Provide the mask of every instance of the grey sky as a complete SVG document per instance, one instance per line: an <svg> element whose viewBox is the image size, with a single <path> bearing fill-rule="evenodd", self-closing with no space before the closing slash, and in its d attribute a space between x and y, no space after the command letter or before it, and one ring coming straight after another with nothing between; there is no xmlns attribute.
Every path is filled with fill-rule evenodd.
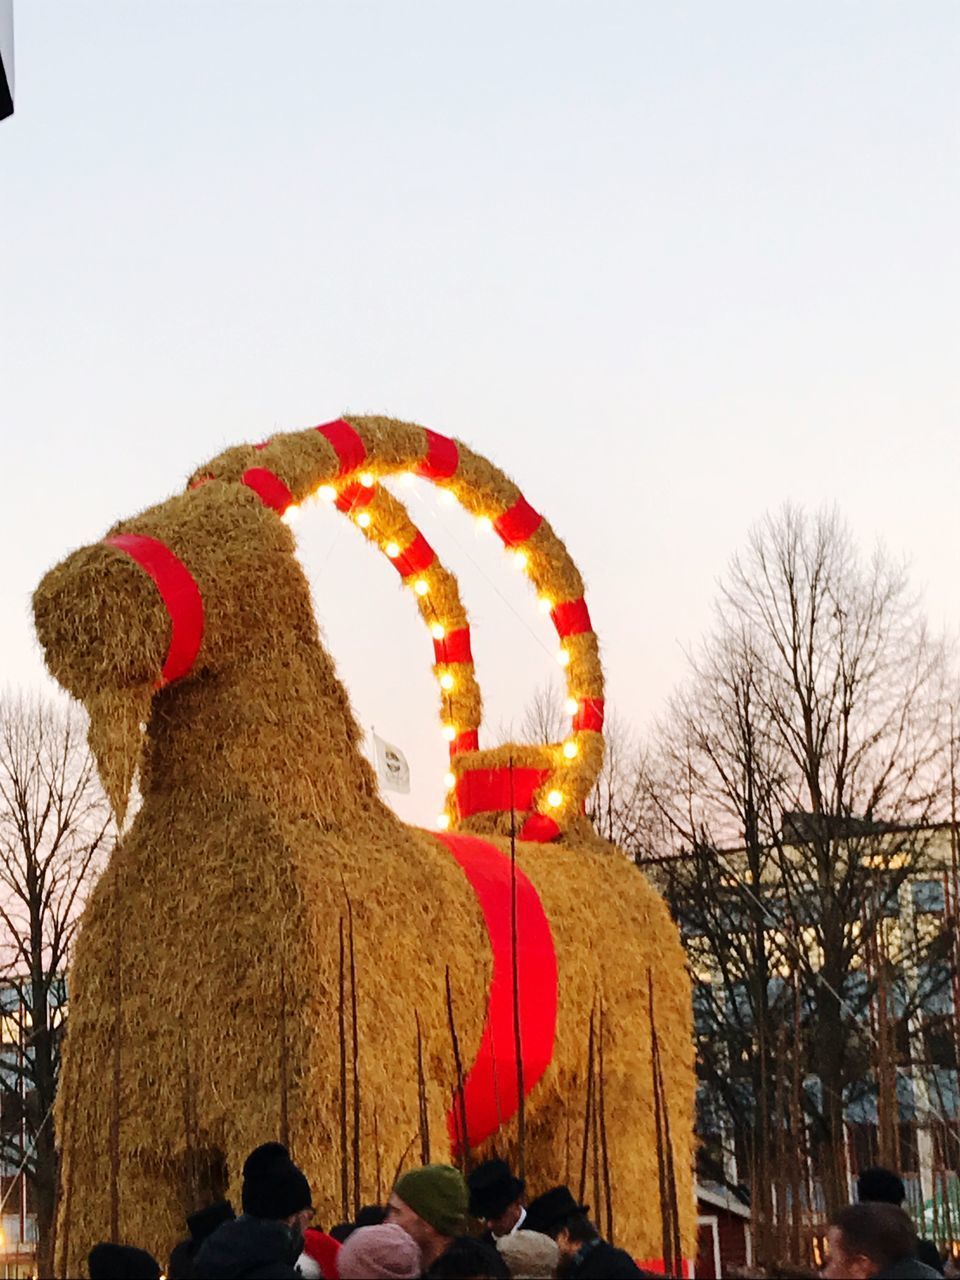
<svg viewBox="0 0 960 1280"><path fill-rule="evenodd" d="M953 3L500 4L72 3L15 3L17 114L0 126L0 425L5 449L0 639L6 683L36 685L44 679L29 620L28 596L43 570L72 546L99 537L111 521L165 496L222 444L329 419L345 411L385 411L467 439L503 466L566 538L585 575L616 705L642 728L683 670L683 652L706 628L717 577L749 527L771 505L836 501L865 547L878 538L909 559L935 624L958 625L958 140L960 9ZM409 752L415 791L401 811L428 820L438 807L443 766L428 642L389 568L326 511L303 526L303 550L324 628L362 719ZM427 495L414 507L464 581L492 730L553 672L551 633L501 554Z"/></svg>

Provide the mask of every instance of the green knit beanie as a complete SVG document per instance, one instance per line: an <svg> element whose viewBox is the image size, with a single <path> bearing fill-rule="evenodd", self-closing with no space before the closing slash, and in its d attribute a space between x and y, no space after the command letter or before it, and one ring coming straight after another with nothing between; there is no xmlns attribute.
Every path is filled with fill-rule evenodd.
<svg viewBox="0 0 960 1280"><path fill-rule="evenodd" d="M463 1230L469 1195L467 1185L461 1173L454 1167L442 1164L432 1164L408 1172L399 1179L394 1189L396 1196L441 1235L454 1237Z"/></svg>

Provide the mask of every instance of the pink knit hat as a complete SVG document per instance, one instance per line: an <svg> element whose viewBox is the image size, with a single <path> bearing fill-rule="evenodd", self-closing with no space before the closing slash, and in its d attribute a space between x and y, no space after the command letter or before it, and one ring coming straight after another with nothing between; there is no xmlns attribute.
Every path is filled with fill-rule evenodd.
<svg viewBox="0 0 960 1280"><path fill-rule="evenodd" d="M344 1243L337 1257L337 1264L341 1280L415 1280L420 1276L422 1263L420 1249L411 1237L398 1224L386 1223L355 1229Z"/></svg>

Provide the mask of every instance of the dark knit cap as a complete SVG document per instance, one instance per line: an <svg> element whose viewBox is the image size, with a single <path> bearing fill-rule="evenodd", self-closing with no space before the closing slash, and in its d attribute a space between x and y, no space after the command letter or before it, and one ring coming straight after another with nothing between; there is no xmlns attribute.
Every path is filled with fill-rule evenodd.
<svg viewBox="0 0 960 1280"><path fill-rule="evenodd" d="M203 1242L224 1222L235 1219L234 1211L229 1201L221 1200L204 1207L189 1215L186 1220L192 1241L197 1247Z"/></svg>
<svg viewBox="0 0 960 1280"><path fill-rule="evenodd" d="M857 1180L857 1194L859 1202L875 1202L892 1204L898 1206L902 1204L906 1197L905 1185L900 1177L893 1171L880 1167L874 1167L861 1172Z"/></svg>
<svg viewBox="0 0 960 1280"><path fill-rule="evenodd" d="M311 1207L312 1197L306 1177L290 1158L287 1148L280 1143L270 1142L256 1148L248 1157L243 1167L242 1206L244 1213L261 1219L280 1220Z"/></svg>
<svg viewBox="0 0 960 1280"><path fill-rule="evenodd" d="M100 1243L91 1250L88 1256L88 1268L90 1280L159 1280L161 1269L156 1260L144 1250L130 1246L107 1243Z"/></svg>

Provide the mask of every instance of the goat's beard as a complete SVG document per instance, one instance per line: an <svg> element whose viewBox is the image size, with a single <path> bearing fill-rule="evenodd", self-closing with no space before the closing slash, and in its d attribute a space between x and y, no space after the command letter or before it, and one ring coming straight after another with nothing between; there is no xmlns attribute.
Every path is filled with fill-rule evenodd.
<svg viewBox="0 0 960 1280"><path fill-rule="evenodd" d="M102 784L119 829L123 827L132 787L142 756L145 723L149 718L153 689L149 684L123 689L100 691L84 699L89 718L88 742L95 759Z"/></svg>

